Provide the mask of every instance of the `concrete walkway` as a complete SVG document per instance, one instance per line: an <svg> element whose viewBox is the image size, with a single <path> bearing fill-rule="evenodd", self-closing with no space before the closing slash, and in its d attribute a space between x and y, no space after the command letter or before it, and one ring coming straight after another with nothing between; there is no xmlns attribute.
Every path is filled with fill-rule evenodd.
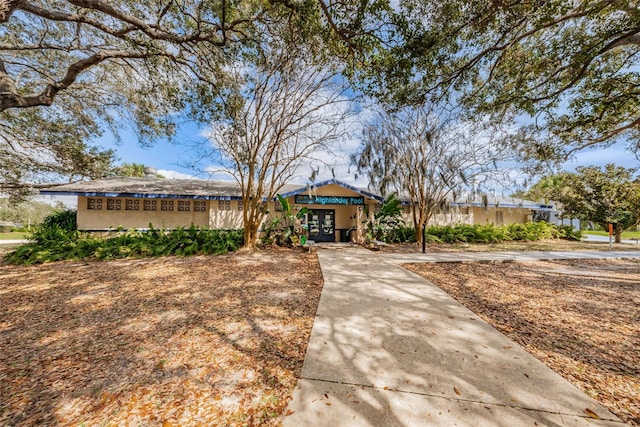
<svg viewBox="0 0 640 427"><path fill-rule="evenodd" d="M624 426L621 422L603 407L562 378L434 285L377 254L358 247L348 246L337 249L319 249L318 254L325 282L301 375L283 422L285 426L469 426ZM597 413L601 420L589 419L586 409Z"/></svg>
<svg viewBox="0 0 640 427"><path fill-rule="evenodd" d="M9 246L15 246L24 244L30 242L27 240L0 240L0 245Z"/></svg>
<svg viewBox="0 0 640 427"><path fill-rule="evenodd" d="M558 251L504 252L471 252L449 253L429 253L385 254L384 250L380 253L384 259L396 263L441 262L500 262L554 260L589 259L640 259L640 251L612 251L608 252L594 251L584 251L578 252L568 251L564 252Z"/></svg>

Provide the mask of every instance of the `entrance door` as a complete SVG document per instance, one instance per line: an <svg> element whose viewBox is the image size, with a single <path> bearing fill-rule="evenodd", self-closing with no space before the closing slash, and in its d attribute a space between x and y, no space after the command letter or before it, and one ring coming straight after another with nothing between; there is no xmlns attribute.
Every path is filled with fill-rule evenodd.
<svg viewBox="0 0 640 427"><path fill-rule="evenodd" d="M318 242L335 242L335 210L323 210L313 209L308 215L309 220L308 221L309 239Z"/></svg>

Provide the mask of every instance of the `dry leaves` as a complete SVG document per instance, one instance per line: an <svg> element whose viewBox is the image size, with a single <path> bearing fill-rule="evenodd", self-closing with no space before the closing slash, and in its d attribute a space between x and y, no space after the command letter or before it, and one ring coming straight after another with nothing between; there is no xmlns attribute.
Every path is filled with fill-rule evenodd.
<svg viewBox="0 0 640 427"><path fill-rule="evenodd" d="M29 267L0 266L0 425L27 426L58 425L162 425L166 426L253 425L278 425L301 369L322 286L320 270L315 255L286 251L264 251L219 257L171 258L106 262L65 262Z"/></svg>
<svg viewBox="0 0 640 427"><path fill-rule="evenodd" d="M439 286L506 335L523 346L532 354L604 405L629 424L640 426L640 261L617 260L595 261L555 261L528 263L465 264L411 264L406 266Z"/></svg>

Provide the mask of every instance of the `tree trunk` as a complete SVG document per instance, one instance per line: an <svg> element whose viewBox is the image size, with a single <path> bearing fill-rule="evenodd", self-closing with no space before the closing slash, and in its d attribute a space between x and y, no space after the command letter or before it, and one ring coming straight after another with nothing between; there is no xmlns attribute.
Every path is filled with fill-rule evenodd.
<svg viewBox="0 0 640 427"><path fill-rule="evenodd" d="M614 231L615 239L615 243L621 243L621 236L623 231L622 227L615 226Z"/></svg>
<svg viewBox="0 0 640 427"><path fill-rule="evenodd" d="M253 249L256 247L257 239L258 241L258 236L259 222L255 221L249 221L249 224L246 224L244 228L244 248Z"/></svg>
<svg viewBox="0 0 640 427"><path fill-rule="evenodd" d="M416 225L415 234L415 239L418 244L422 243L424 237L422 231L423 226L427 221L427 216L422 213L420 213L418 217L418 221Z"/></svg>

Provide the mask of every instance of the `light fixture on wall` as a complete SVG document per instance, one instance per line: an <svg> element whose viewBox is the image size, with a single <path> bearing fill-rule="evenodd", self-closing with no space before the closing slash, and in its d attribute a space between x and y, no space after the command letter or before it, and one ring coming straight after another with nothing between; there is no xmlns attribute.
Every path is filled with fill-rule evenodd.
<svg viewBox="0 0 640 427"><path fill-rule="evenodd" d="M364 209L365 208L361 205L359 206L358 207L358 211L363 211Z"/></svg>

